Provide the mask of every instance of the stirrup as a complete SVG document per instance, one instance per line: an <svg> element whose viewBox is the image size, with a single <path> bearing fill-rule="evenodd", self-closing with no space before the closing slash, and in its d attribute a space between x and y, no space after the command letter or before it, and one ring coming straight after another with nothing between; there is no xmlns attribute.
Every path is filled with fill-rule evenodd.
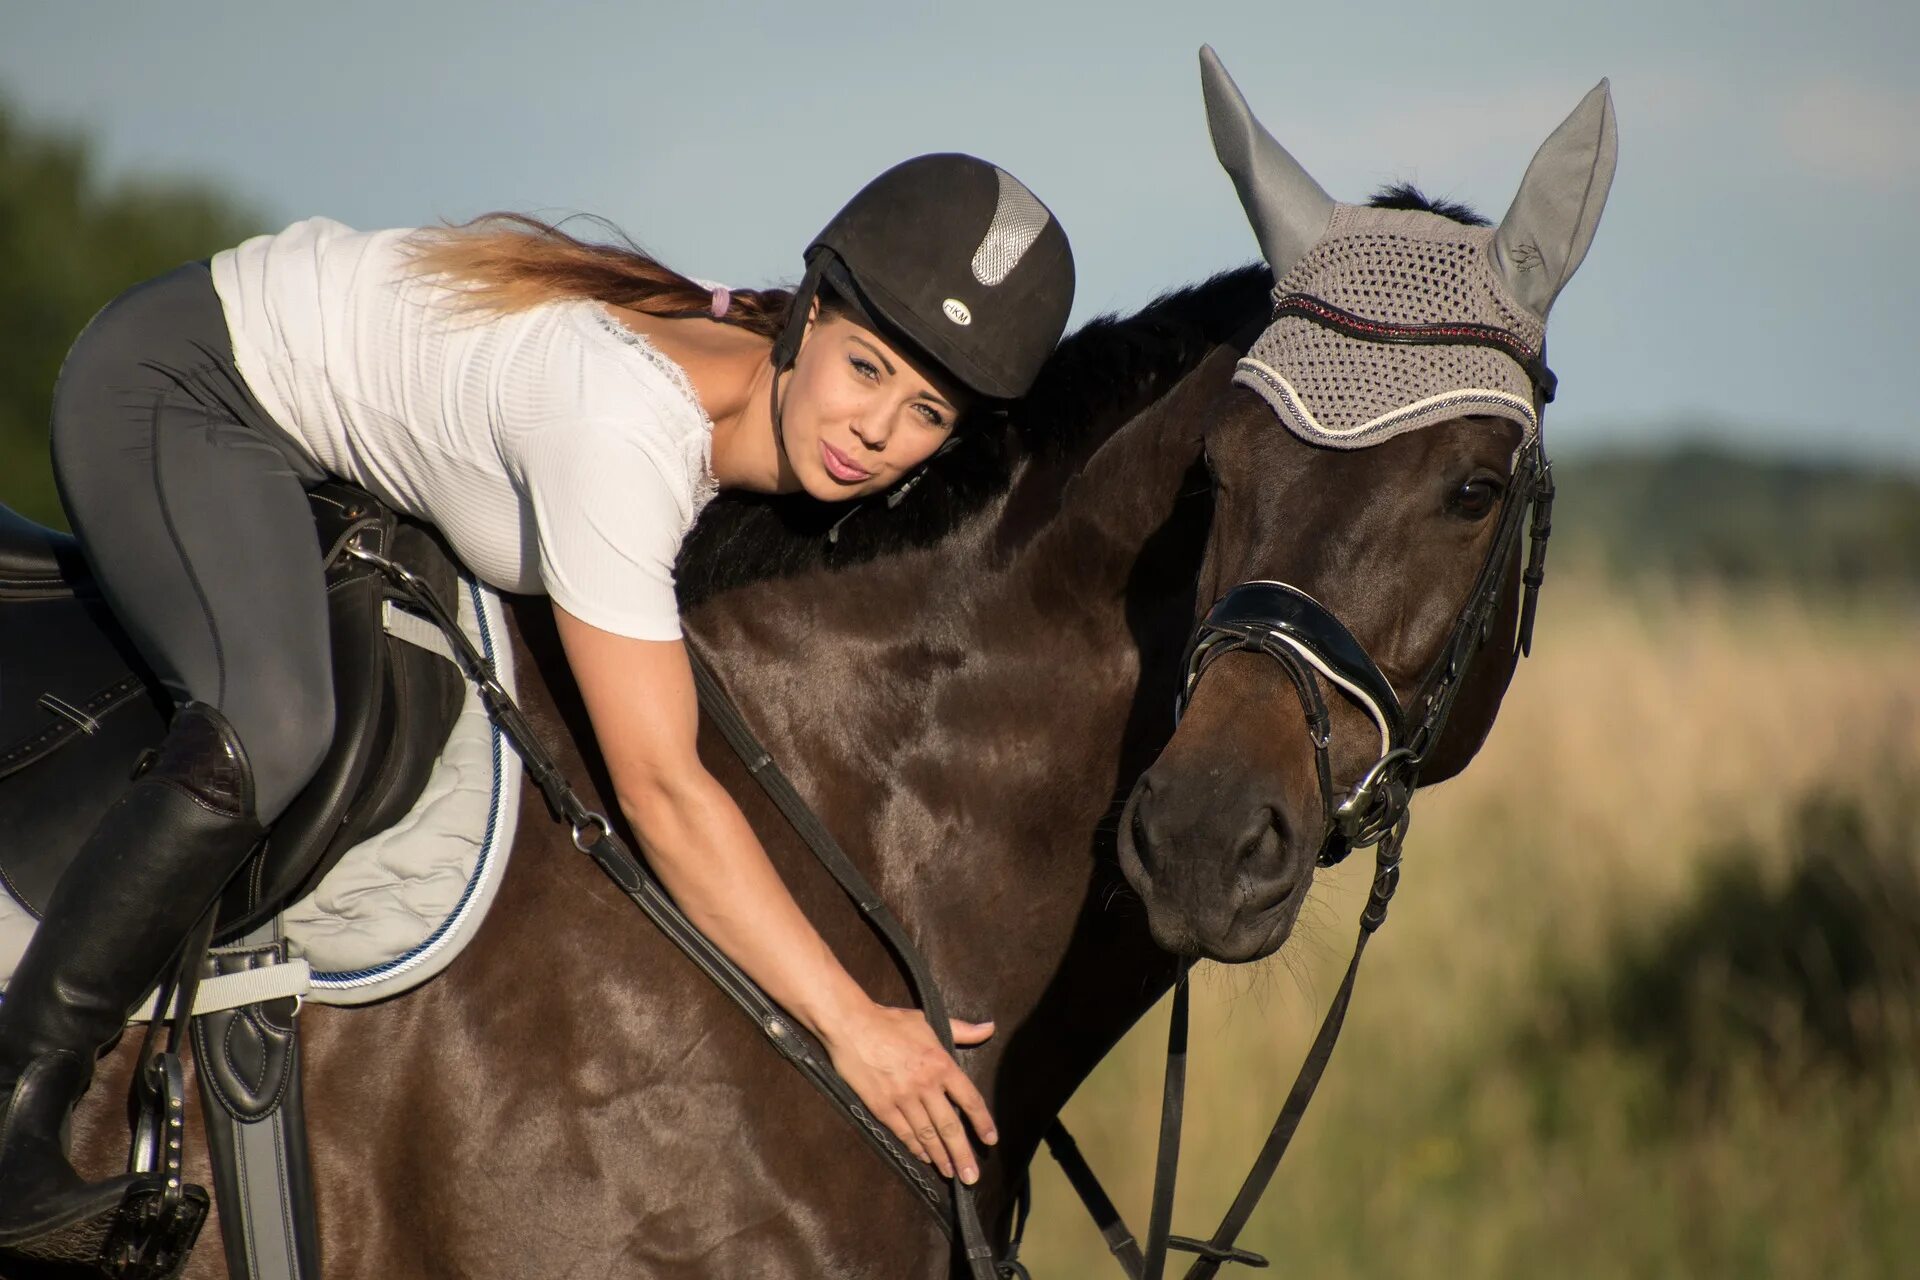
<svg viewBox="0 0 1920 1280"><path fill-rule="evenodd" d="M130 1163L132 1171L117 1202L33 1237L0 1245L0 1259L13 1258L42 1264L51 1280L174 1280L184 1269L211 1207L206 1189L184 1182L184 1070L177 1049L192 1005L199 955L203 952L214 921L211 910L191 935L179 966L163 986L159 1008L178 1007L166 1050L152 1052L156 1023L150 1023L142 1054L146 1065L136 1075L133 1100L136 1116Z"/></svg>
<svg viewBox="0 0 1920 1280"><path fill-rule="evenodd" d="M49 1275L89 1280L173 1280L183 1269L210 1209L208 1196L201 1187L187 1185L171 1191L160 1178L140 1178L130 1185L117 1206L29 1241L17 1242L0 1251L0 1256L46 1264Z"/></svg>

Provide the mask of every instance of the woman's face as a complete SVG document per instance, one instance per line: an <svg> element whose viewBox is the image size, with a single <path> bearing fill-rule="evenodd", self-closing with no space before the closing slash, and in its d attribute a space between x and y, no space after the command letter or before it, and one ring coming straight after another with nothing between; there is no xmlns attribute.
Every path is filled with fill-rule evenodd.
<svg viewBox="0 0 1920 1280"><path fill-rule="evenodd" d="M846 501L889 489L929 457L948 439L960 410L959 391L931 379L875 333L832 309L816 312L781 395L781 437L788 465L804 491L822 501Z"/></svg>

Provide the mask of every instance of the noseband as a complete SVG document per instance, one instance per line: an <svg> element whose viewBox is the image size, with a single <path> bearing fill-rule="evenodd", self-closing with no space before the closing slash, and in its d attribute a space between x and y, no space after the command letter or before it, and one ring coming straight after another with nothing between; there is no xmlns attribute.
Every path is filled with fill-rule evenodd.
<svg viewBox="0 0 1920 1280"><path fill-rule="evenodd" d="M1301 702L1313 751L1326 824L1316 862L1323 867L1337 864L1354 848L1370 847L1385 839L1405 815L1423 763L1441 734L1472 660L1489 638L1504 573L1529 507L1532 511L1529 558L1523 577L1525 597L1517 645L1524 655L1530 648L1554 495L1550 466L1535 436L1518 453L1492 545L1444 647L1411 701L1403 707L1391 684L1366 649L1327 607L1293 585L1269 580L1246 581L1232 588L1209 609L1187 644L1184 680L1176 704L1176 722L1185 709L1204 671L1223 654L1244 650L1264 653L1279 663ZM1331 726L1320 681L1330 683L1363 710L1380 732L1376 759L1342 797L1336 797L1330 758Z"/></svg>
<svg viewBox="0 0 1920 1280"><path fill-rule="evenodd" d="M1403 704L1365 646L1323 605L1291 584L1258 579L1234 586L1210 608L1187 644L1185 674L1175 707L1177 722L1205 670L1222 655L1243 650L1264 653L1279 663L1301 702L1314 751L1325 820L1317 863L1331 867L1357 847L1376 847L1375 871L1352 957L1289 1095L1238 1194L1213 1234L1205 1240L1172 1234L1171 1217L1183 1109L1189 986L1183 961L1174 982L1159 1148L1144 1252L1137 1246L1057 1121L1046 1139L1129 1275L1145 1280L1162 1280L1170 1248L1199 1254L1186 1273L1188 1280L1209 1280L1229 1261L1264 1267L1266 1260L1234 1245L1290 1143L1331 1055L1346 1016L1366 942L1381 925L1398 884L1411 796L1475 657L1489 639L1505 571L1531 507L1530 550L1523 576L1525 595L1516 644L1520 655L1530 651L1554 492L1549 466L1535 434L1518 452L1491 546L1445 644L1410 702ZM1331 724L1320 685L1324 679L1361 708L1379 731L1379 754L1342 798L1336 799L1330 760ZM1551 382L1536 375L1536 391L1550 393Z"/></svg>

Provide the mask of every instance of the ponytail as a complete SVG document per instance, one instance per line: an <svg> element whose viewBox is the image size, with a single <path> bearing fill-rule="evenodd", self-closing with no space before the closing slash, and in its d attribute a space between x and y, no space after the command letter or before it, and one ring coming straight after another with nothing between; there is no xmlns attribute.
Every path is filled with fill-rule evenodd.
<svg viewBox="0 0 1920 1280"><path fill-rule="evenodd" d="M496 211L459 225L421 229L406 242L416 276L436 277L456 289L462 304L499 313L521 311L549 301L570 298L590 299L667 318L713 315L714 291L666 267L617 230L612 244L583 241L538 218ZM785 289L731 290L722 320L772 340L780 333L793 295Z"/></svg>

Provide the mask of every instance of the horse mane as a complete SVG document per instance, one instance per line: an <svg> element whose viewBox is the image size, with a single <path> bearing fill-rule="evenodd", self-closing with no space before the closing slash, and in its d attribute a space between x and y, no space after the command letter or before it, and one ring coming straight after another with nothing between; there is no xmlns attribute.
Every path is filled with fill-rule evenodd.
<svg viewBox="0 0 1920 1280"><path fill-rule="evenodd" d="M880 497L853 504L824 504L801 494L723 493L709 503L684 542L676 566L677 589L683 610L733 587L822 567L842 568L936 542L1005 493L1024 462L1087 454L1164 393L1224 342L1250 343L1269 305L1271 274L1264 263L1254 263L1161 295L1131 316L1099 315L1066 337L1048 360L1029 393L1002 413L965 426L958 444L931 462L915 488L894 508Z"/></svg>
<svg viewBox="0 0 1920 1280"><path fill-rule="evenodd" d="M1464 203L1443 198L1430 198L1410 183L1402 181L1389 184L1378 191L1369 199L1368 206L1376 208L1429 212L1467 226L1492 226L1489 219Z"/></svg>
<svg viewBox="0 0 1920 1280"><path fill-rule="evenodd" d="M1022 463L1087 454L1185 376L1222 342L1248 347L1266 316L1273 276L1265 264L1257 262L1160 295L1131 316L1101 315L1064 338L1025 397L994 417L964 427L958 444L931 462L914 489L895 507L878 497L851 504L824 504L802 494L723 493L709 503L682 545L675 571L683 611L725 590L822 567L843 568L937 542L1007 492ZM1462 203L1428 197L1403 181L1380 189L1368 202L1372 207L1426 211L1468 225L1488 225L1487 219Z"/></svg>

